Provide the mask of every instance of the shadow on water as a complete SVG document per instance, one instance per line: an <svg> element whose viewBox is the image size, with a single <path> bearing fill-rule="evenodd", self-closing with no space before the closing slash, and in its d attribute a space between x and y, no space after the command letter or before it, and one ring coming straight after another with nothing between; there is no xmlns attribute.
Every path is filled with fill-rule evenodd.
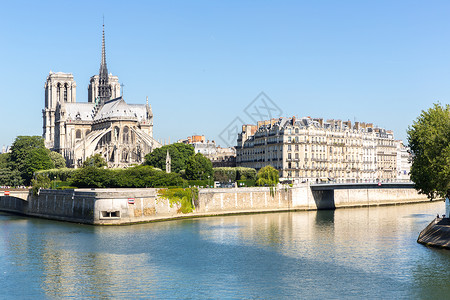
<svg viewBox="0 0 450 300"><path fill-rule="evenodd" d="M408 215L402 217L404 218L422 218L432 216L431 214L412 214Z"/></svg>
<svg viewBox="0 0 450 300"><path fill-rule="evenodd" d="M335 209L336 207L335 208L334 190L312 190L312 194L317 208L320 209Z"/></svg>
<svg viewBox="0 0 450 300"><path fill-rule="evenodd" d="M329 209L331 210L319 210L316 212L315 223L320 226L323 225L333 225L335 220L335 210Z"/></svg>

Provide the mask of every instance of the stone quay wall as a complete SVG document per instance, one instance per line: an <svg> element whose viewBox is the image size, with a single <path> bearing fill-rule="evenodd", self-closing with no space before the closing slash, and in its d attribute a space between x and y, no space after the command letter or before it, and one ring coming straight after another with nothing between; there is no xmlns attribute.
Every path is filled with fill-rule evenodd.
<svg viewBox="0 0 450 300"><path fill-rule="evenodd" d="M437 218L430 223L420 234L418 238L417 242L428 246L441 248L450 249L450 218Z"/></svg>
<svg viewBox="0 0 450 300"><path fill-rule="evenodd" d="M151 188L145 189L86 189L64 190L41 190L37 196L29 194L27 200L6 196L0 196L0 210L19 213L37 217L90 224L113 225L126 224L162 220L242 213L252 213L276 211L310 210L379 205L388 205L429 201L424 195L420 195L412 188L357 188L321 190L314 190L307 184L300 184L293 187L279 185L277 188L261 187L218 189L200 189L193 213L184 214L180 212L180 205L175 204L171 205L168 199L161 198L158 194L158 189Z"/></svg>
<svg viewBox="0 0 450 300"><path fill-rule="evenodd" d="M266 187L252 187L250 188L233 188L225 189L221 188L207 189L200 189L198 203L194 212L206 214L209 213L213 214L220 213L255 211L264 211L269 210L273 211L282 210L290 210L292 199L292 190L289 188L278 188L278 189Z"/></svg>
<svg viewBox="0 0 450 300"><path fill-rule="evenodd" d="M177 217L177 206L171 206L168 200L157 197L157 189L78 189L64 191L52 190L41 190L38 196L29 198L29 206L28 215L68 221L92 224L122 224L133 223Z"/></svg>

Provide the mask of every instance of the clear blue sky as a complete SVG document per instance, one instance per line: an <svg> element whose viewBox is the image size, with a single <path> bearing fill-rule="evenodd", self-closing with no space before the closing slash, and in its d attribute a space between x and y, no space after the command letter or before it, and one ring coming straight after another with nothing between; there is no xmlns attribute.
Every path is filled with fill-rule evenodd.
<svg viewBox="0 0 450 300"><path fill-rule="evenodd" d="M0 93L1 114L0 146L11 144L17 135L42 135L42 110L44 106L44 82L50 70L73 73L77 84L77 102L86 102L89 77L98 73L101 55L102 15L105 19L108 70L125 85L124 98L129 103L144 103L147 95L154 111L154 138L175 140L195 134L203 134L221 144L220 133L237 117L247 123L252 122L244 112L245 107L261 92L265 92L283 112L283 116L307 116L371 122L381 127L394 130L395 138L406 140L406 129L417 116L435 102L450 103L450 1L199 1L3 1L0 12L1 44L0 51Z"/></svg>

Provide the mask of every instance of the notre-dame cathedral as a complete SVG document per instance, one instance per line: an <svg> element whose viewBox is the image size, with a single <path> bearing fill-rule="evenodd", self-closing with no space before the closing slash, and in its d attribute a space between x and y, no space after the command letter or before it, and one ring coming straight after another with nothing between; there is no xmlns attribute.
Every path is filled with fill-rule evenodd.
<svg viewBox="0 0 450 300"><path fill-rule="evenodd" d="M120 94L120 87L118 77L108 73L106 61L104 28L103 26L102 54L99 74L91 77L88 89L88 102L76 103L76 85L72 73L50 72L45 83L45 109L43 109L43 135L47 148L60 153L65 157L67 166L72 167L80 167L89 156L99 153L106 161L109 167L124 167L134 164L142 163L145 155L161 145L153 138L153 116L151 107L148 103L148 98L146 104L127 104Z"/></svg>

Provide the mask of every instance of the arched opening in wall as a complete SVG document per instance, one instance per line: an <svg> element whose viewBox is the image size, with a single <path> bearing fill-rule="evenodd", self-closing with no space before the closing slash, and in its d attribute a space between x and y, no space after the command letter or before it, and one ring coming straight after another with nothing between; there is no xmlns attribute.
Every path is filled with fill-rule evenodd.
<svg viewBox="0 0 450 300"><path fill-rule="evenodd" d="M90 130L88 128L85 132L85 136L87 136L90 132Z"/></svg>
<svg viewBox="0 0 450 300"><path fill-rule="evenodd" d="M68 86L66 82L64 85L64 102L67 102L67 100Z"/></svg>
<svg viewBox="0 0 450 300"><path fill-rule="evenodd" d="M61 101L61 92L60 94L61 90L61 85L59 82L56 87L56 95L57 101Z"/></svg>
<svg viewBox="0 0 450 300"><path fill-rule="evenodd" d="M126 126L123 128L123 132L122 134L123 138L123 142L124 144L128 144L129 142L129 130L128 126Z"/></svg>
<svg viewBox="0 0 450 300"><path fill-rule="evenodd" d="M82 133L80 129L76 130L76 137L75 135L76 139L81 139L81 137Z"/></svg>

